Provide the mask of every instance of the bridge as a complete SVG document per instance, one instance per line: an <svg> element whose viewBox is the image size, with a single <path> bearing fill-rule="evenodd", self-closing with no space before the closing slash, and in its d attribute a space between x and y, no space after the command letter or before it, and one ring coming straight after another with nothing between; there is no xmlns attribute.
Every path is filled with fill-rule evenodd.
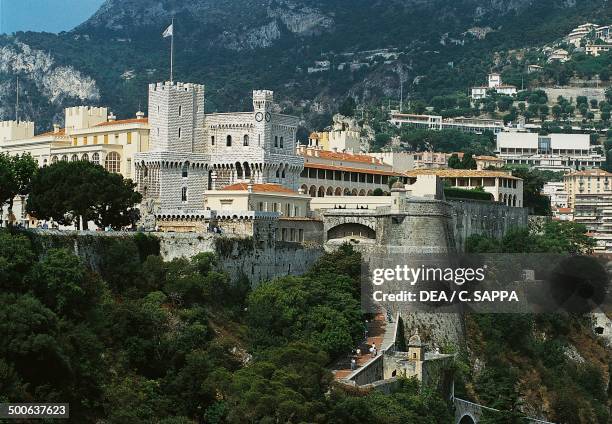
<svg viewBox="0 0 612 424"><path fill-rule="evenodd" d="M485 410L496 412L502 412L499 410L481 405L465 400L459 398L453 397L453 401L455 408L455 424L475 424L479 422ZM524 417L525 422L541 424L555 424L550 422L530 417Z"/></svg>

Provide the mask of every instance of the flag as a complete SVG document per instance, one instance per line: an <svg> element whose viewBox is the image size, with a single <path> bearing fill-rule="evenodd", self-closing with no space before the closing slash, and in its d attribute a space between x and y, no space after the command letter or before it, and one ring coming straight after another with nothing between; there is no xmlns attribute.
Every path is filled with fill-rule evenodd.
<svg viewBox="0 0 612 424"><path fill-rule="evenodd" d="M173 24L172 24L163 32L162 37L165 38L173 36Z"/></svg>

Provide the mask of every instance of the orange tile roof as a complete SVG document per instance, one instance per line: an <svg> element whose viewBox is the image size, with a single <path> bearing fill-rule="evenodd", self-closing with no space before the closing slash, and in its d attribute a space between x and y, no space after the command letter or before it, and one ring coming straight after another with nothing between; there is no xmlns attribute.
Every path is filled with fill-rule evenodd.
<svg viewBox="0 0 612 424"><path fill-rule="evenodd" d="M566 174L565 177L580 176L612 176L612 173L610 173L600 169L590 169L588 170L576 171L569 174Z"/></svg>
<svg viewBox="0 0 612 424"><path fill-rule="evenodd" d="M562 213L571 213L572 211L572 209L570 208L563 208L561 207L557 209L557 212Z"/></svg>
<svg viewBox="0 0 612 424"><path fill-rule="evenodd" d="M481 155L483 156L478 156L474 157L475 160L479 160L494 161L503 161L503 159L493 156Z"/></svg>
<svg viewBox="0 0 612 424"><path fill-rule="evenodd" d="M340 161L361 163L376 164L380 165L383 162L379 159L371 156L338 152L329 151L325 150L308 150L309 152L313 152L313 154L309 155L305 152L301 154L306 158L310 157L323 159ZM318 152L319 156L315 156L314 151Z"/></svg>
<svg viewBox="0 0 612 424"><path fill-rule="evenodd" d="M118 120L105 122L95 125L97 127L103 126L118 125L125 124L138 123L147 124L148 122L148 118L133 118L135 119Z"/></svg>
<svg viewBox="0 0 612 424"><path fill-rule="evenodd" d="M507 172L502 171L476 170L454 169L416 169L404 173L405 176L412 177L416 177L419 175L436 175L442 178L446 177L451 178L478 177L497 177L518 180L522 180L519 178L511 175Z"/></svg>
<svg viewBox="0 0 612 424"><path fill-rule="evenodd" d="M283 193L298 194L298 193L284 186L277 184L267 183L269 184L253 184L253 192ZM230 185L226 186L221 190L228 191L248 191L248 183L237 183Z"/></svg>
<svg viewBox="0 0 612 424"><path fill-rule="evenodd" d="M331 170L335 170L349 172L355 172L367 174L382 175L396 176L400 176L403 174L391 171L377 170L362 168L358 168L342 166L322 164L318 163L305 163L304 166L305 168L318 169Z"/></svg>
<svg viewBox="0 0 612 424"><path fill-rule="evenodd" d="M51 131L39 134L34 136L34 138L38 137L57 136L64 136L65 134L65 130L66 129L62 128L57 132Z"/></svg>

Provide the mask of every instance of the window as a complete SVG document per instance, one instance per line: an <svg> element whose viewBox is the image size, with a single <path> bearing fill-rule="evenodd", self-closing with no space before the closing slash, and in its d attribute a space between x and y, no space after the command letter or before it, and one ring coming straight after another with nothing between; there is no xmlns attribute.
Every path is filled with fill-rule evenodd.
<svg viewBox="0 0 612 424"><path fill-rule="evenodd" d="M115 134L114 136L115 144L118 144L119 142L119 134Z"/></svg>
<svg viewBox="0 0 612 424"><path fill-rule="evenodd" d="M228 135L226 141L226 146L231 147L232 145L232 139L231 135Z"/></svg>
<svg viewBox="0 0 612 424"><path fill-rule="evenodd" d="M108 134L105 134L104 137L104 144L108 144L109 140L109 138Z"/></svg>
<svg viewBox="0 0 612 424"><path fill-rule="evenodd" d="M278 147L278 136L275 136L274 143L274 147Z"/></svg>
<svg viewBox="0 0 612 424"><path fill-rule="evenodd" d="M129 132L127 134L127 144L131 144L132 142L132 134L133 133Z"/></svg>
<svg viewBox="0 0 612 424"><path fill-rule="evenodd" d="M88 143L88 137L86 136L84 137L83 138L83 145L87 145Z"/></svg>
<svg viewBox="0 0 612 424"><path fill-rule="evenodd" d="M280 137L280 148L283 148L284 146L284 137Z"/></svg>
<svg viewBox="0 0 612 424"><path fill-rule="evenodd" d="M95 135L93 137L93 143L94 145L98 144L98 137L99 136Z"/></svg>
<svg viewBox="0 0 612 424"><path fill-rule="evenodd" d="M182 116L182 107L183 106L179 105L178 110L178 115L179 117Z"/></svg>
<svg viewBox="0 0 612 424"><path fill-rule="evenodd" d="M182 202L187 202L187 187L183 187L182 190L181 194L181 198Z"/></svg>
<svg viewBox="0 0 612 424"><path fill-rule="evenodd" d="M98 153L94 153L92 156L92 162L97 163L95 164L99 164L100 160L99 155Z"/></svg>
<svg viewBox="0 0 612 424"><path fill-rule="evenodd" d="M54 164L58 162L58 158L57 156L53 156L51 160L52 164Z"/></svg>
<svg viewBox="0 0 612 424"><path fill-rule="evenodd" d="M178 129L178 138L180 139L182 134L182 130L180 126Z"/></svg>
<svg viewBox="0 0 612 424"><path fill-rule="evenodd" d="M215 136L211 136L211 145L214 146L215 144Z"/></svg>
<svg viewBox="0 0 612 424"><path fill-rule="evenodd" d="M78 144L78 140L75 136L73 139L73 146L77 146Z"/></svg>
<svg viewBox="0 0 612 424"><path fill-rule="evenodd" d="M183 178L187 178L188 176L189 163L185 163L183 166L182 171L182 176Z"/></svg>
<svg viewBox="0 0 612 424"><path fill-rule="evenodd" d="M159 127L156 128L157 136L161 135L160 134L160 130Z"/></svg>
<svg viewBox="0 0 612 424"><path fill-rule="evenodd" d="M244 135L243 144L243 146L249 146L249 137L248 135Z"/></svg>
<svg viewBox="0 0 612 424"><path fill-rule="evenodd" d="M66 155L62 155L61 160L64 161L68 161L68 156Z"/></svg>
<svg viewBox="0 0 612 424"><path fill-rule="evenodd" d="M120 155L115 152L111 152L107 154L105 161L105 169L110 172L113 173L120 173Z"/></svg>
<svg viewBox="0 0 612 424"><path fill-rule="evenodd" d="M85 153L85 155L84 153L81 160L84 161L89 161L89 157L88 154Z"/></svg>

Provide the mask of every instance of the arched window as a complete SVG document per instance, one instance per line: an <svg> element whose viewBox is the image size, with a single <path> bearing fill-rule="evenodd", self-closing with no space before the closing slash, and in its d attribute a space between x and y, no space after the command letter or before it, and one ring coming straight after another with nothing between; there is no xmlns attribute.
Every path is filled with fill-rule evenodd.
<svg viewBox="0 0 612 424"><path fill-rule="evenodd" d="M100 160L99 153L94 153L92 156L92 162L96 163L94 164L99 164L100 162Z"/></svg>
<svg viewBox="0 0 612 424"><path fill-rule="evenodd" d="M230 135L228 135L226 141L226 146L231 147L232 145L232 136Z"/></svg>
<svg viewBox="0 0 612 424"><path fill-rule="evenodd" d="M43 167L46 167L48 163L48 161L49 160L45 159L43 161Z"/></svg>
<svg viewBox="0 0 612 424"><path fill-rule="evenodd" d="M68 161L68 156L66 155L62 155L61 160L64 161Z"/></svg>
<svg viewBox="0 0 612 424"><path fill-rule="evenodd" d="M79 160L78 155L74 154L71 157L71 162L75 162Z"/></svg>
<svg viewBox="0 0 612 424"><path fill-rule="evenodd" d="M182 190L181 194L181 198L182 202L187 202L187 187L183 187Z"/></svg>
<svg viewBox="0 0 612 424"><path fill-rule="evenodd" d="M120 155L115 152L111 152L107 154L105 161L105 169L110 172L113 173L120 173Z"/></svg>
<svg viewBox="0 0 612 424"><path fill-rule="evenodd" d="M53 156L51 160L52 164L54 164L58 162L58 158L57 156Z"/></svg>
<svg viewBox="0 0 612 424"><path fill-rule="evenodd" d="M183 178L187 178L188 177L189 163L187 162L183 165L182 170L182 176Z"/></svg>
<svg viewBox="0 0 612 424"><path fill-rule="evenodd" d="M83 161L89 161L89 157L88 154L85 153L85 155L84 153L81 159Z"/></svg>
<svg viewBox="0 0 612 424"><path fill-rule="evenodd" d="M243 146L249 146L249 137L248 135L244 135L243 142Z"/></svg>

